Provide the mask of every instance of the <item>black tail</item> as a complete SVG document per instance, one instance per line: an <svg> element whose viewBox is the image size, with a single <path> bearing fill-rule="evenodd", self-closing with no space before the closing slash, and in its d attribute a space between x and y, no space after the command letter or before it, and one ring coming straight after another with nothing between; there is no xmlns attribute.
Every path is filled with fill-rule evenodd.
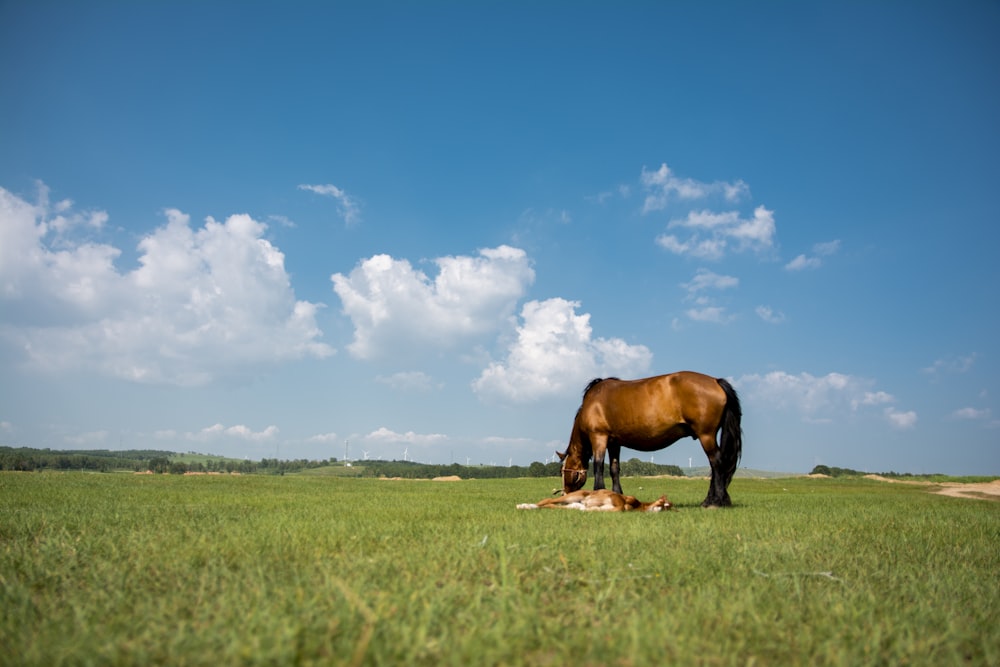
<svg viewBox="0 0 1000 667"><path fill-rule="evenodd" d="M728 488L730 482L738 467L742 452L742 431L741 424L742 412L740 402L736 391L728 381L720 378L716 380L724 391L727 399L721 422L721 437L719 445L721 452L721 471L724 483L723 492Z"/></svg>

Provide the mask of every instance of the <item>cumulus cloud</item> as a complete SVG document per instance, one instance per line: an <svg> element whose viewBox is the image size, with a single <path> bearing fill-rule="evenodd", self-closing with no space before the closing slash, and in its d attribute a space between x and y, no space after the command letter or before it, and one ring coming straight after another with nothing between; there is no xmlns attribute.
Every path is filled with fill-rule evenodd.
<svg viewBox="0 0 1000 667"><path fill-rule="evenodd" d="M708 183L688 178L678 177L664 162L655 172L643 168L640 177L640 181L646 193L642 211L646 213L666 208L669 202L673 200L688 201L701 199L715 195L722 196L726 201L735 202L750 192L748 186L741 180L730 183L719 181Z"/></svg>
<svg viewBox="0 0 1000 667"><path fill-rule="evenodd" d="M480 250L478 256L441 257L433 261L439 271L433 280L406 260L395 259L388 255L377 255L363 261L348 275L337 273L331 277L335 291L342 301L344 313L351 319L355 329L354 338L348 349L356 357L366 359L417 346L444 349L497 331L513 313L519 299L534 280L534 274L525 251L509 246Z"/></svg>
<svg viewBox="0 0 1000 667"><path fill-rule="evenodd" d="M241 424L226 428L222 431L225 435L241 439L257 442L272 440L278 433L278 428L273 425L268 426L262 431L256 432L246 426Z"/></svg>
<svg viewBox="0 0 1000 667"><path fill-rule="evenodd" d="M351 227L357 225L361 220L360 204L356 199L340 188L331 184L314 185L302 184L297 187L302 190L310 191L323 196L332 197L337 203L338 212L344 220L346 226Z"/></svg>
<svg viewBox="0 0 1000 667"><path fill-rule="evenodd" d="M835 416L842 418L853 412L866 407L895 403L896 399L889 393L870 389L874 382L865 378L833 372L818 377L805 372L795 375L780 370L761 375L757 374L745 375L735 382L748 399L773 407L790 409L798 412L805 421L829 421ZM915 425L918 415L912 411L901 411L890 405L884 408L882 414L893 428L909 428Z"/></svg>
<svg viewBox="0 0 1000 667"><path fill-rule="evenodd" d="M154 433L155 439L168 441L179 440L202 443L220 442L230 440L246 441L256 443L272 441L277 437L279 430L277 426L271 425L260 431L255 431L246 425L240 424L227 427L220 422L196 431L180 432L173 430L162 430Z"/></svg>
<svg viewBox="0 0 1000 667"><path fill-rule="evenodd" d="M373 443L393 443L418 444L422 445L439 443L448 440L448 436L443 434L436 433L426 434L418 434L412 431L408 431L404 433L398 433L385 427L380 428L362 437L366 442Z"/></svg>
<svg viewBox="0 0 1000 667"><path fill-rule="evenodd" d="M306 442L323 444L336 443L338 439L338 434L335 432L326 432L328 433L317 434L310 436L306 439Z"/></svg>
<svg viewBox="0 0 1000 667"><path fill-rule="evenodd" d="M111 245L58 237L51 223L51 213L45 200L34 206L0 187L0 298L4 313L0 321L0 337L20 349L31 366L53 372L83 369L133 381L189 385L207 383L219 375L248 372L257 365L333 354L333 349L318 340L322 335L314 320L319 304L296 300L284 267L284 254L263 237L267 226L245 215L234 215L222 222L207 218L202 228L192 229L188 215L174 209L165 211L166 223L138 241L138 268L123 273L114 265L122 251ZM71 203L60 203L62 217L72 217Z"/></svg>
<svg viewBox="0 0 1000 667"><path fill-rule="evenodd" d="M668 225L668 229L681 229L681 233L665 233L656 238L657 244L672 253L712 260L721 259L728 251L741 252L746 251L763 252L773 247L776 230L773 212L759 205L750 218L743 218L738 211L717 213L709 211L691 211L685 218L672 220Z"/></svg>
<svg viewBox="0 0 1000 667"><path fill-rule="evenodd" d="M589 314L577 314L578 302L554 298L543 301L530 301L523 306L515 340L510 344L505 360L490 363L473 385L474 391L482 397L514 402L526 402L552 396L567 395L579 392L586 382L595 377L609 375L633 376L643 374L650 365L652 354L645 346L628 344L620 338L593 338Z"/></svg>

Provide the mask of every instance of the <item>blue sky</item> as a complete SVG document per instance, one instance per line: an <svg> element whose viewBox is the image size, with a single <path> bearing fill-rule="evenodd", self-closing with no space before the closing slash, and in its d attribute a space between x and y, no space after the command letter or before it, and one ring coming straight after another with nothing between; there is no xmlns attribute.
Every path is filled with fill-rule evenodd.
<svg viewBox="0 0 1000 667"><path fill-rule="evenodd" d="M637 377L687 369L731 379L743 397L746 467L804 472L819 464L885 471L1000 474L997 181L1000 176L1000 7L995 3L62 3L14 1L0 4L0 437L4 444L59 448L158 448L256 458L377 458L506 465L544 460L565 445L583 385L594 376ZM686 440L653 455L656 462L705 465L696 441Z"/></svg>

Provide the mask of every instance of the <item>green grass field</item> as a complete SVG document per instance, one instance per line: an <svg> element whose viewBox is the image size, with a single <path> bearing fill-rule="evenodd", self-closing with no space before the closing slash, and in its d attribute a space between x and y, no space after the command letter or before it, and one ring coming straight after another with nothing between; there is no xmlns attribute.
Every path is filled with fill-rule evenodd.
<svg viewBox="0 0 1000 667"><path fill-rule="evenodd" d="M195 477L72 473L2 473L0 482L0 662L15 665L255 664L410 665L998 665L1000 655L1000 502L937 497L921 486L838 479L733 480L731 510L702 511L706 480L626 479L625 490L647 501L665 492L679 509L652 515L514 510L514 504L548 496L556 478L451 482L389 481L300 475Z"/></svg>

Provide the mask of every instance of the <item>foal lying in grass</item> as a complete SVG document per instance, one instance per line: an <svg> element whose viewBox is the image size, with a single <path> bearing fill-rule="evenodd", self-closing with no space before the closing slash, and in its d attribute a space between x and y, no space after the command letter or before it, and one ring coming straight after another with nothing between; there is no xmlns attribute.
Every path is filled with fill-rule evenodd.
<svg viewBox="0 0 1000 667"><path fill-rule="evenodd" d="M523 503L517 505L517 509L529 509L552 508L575 509L586 511L628 511L657 512L671 509L672 505L665 495L655 501L647 503L640 502L634 496L628 496L605 489L593 491L581 489L556 497L542 499L536 503Z"/></svg>

